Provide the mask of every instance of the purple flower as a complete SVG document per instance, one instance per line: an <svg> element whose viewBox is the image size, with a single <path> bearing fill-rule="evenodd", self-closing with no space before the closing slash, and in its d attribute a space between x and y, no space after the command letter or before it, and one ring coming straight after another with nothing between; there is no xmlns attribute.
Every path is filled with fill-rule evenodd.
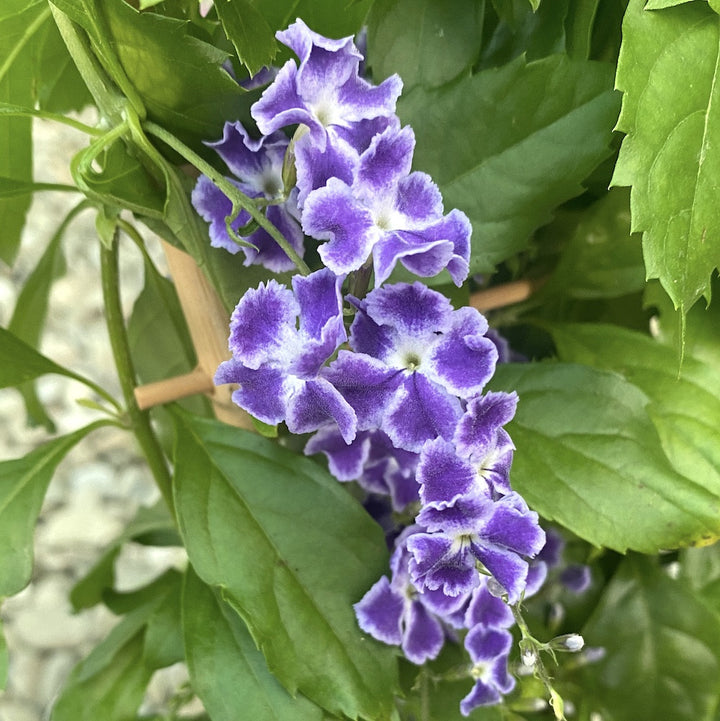
<svg viewBox="0 0 720 721"><path fill-rule="evenodd" d="M396 101L402 89L402 81L395 74L376 87L359 77L359 66L362 56L354 45L352 37L337 40L325 38L310 30L300 18L285 30L277 33L276 37L295 52L300 61L299 67L292 59L282 67L272 85L267 88L258 102L253 105L251 112L261 132L268 134L288 125L303 124L307 126L315 144L323 151L329 135L335 127L351 128L353 123L366 119L394 114Z"/></svg>
<svg viewBox="0 0 720 721"><path fill-rule="evenodd" d="M323 375L338 388L357 413L359 430L379 428L386 432L396 447L419 453L425 441L438 437L451 438L462 413L460 401L478 395L494 372L497 351L493 343L483 336L488 324L479 312L469 307L453 310L448 299L418 282L412 285L400 284L375 289L362 301L355 301L358 310L351 327L350 343L355 353L341 350L337 359Z"/></svg>
<svg viewBox="0 0 720 721"><path fill-rule="evenodd" d="M473 709L498 703L502 695L510 692L515 687L515 679L508 673L507 664L509 653L512 643L512 636L508 631L477 626L470 630L465 639L465 646L470 654L473 664L471 674L475 681L473 689L461 702L460 707L462 715L468 716Z"/></svg>
<svg viewBox="0 0 720 721"><path fill-rule="evenodd" d="M306 277L296 276L292 279L293 291L273 280L247 291L236 307L231 319L229 345L233 358L220 364L215 377L215 383L240 383L239 389L233 392L233 401L265 423L276 424L284 420L292 433L302 433L316 430L329 422L336 422L346 443L352 441L356 432L356 417L354 411L335 388L319 374L323 365L346 339L343 321L341 287L343 279L325 268Z"/></svg>
<svg viewBox="0 0 720 721"><path fill-rule="evenodd" d="M310 438L304 450L307 456L321 451L328 458L330 471L339 481L349 481L356 480L367 492L390 496L393 508L397 511L402 511L410 504L418 501L418 484L415 477L418 455L405 450L395 448L386 434L378 430L359 432L351 445L346 443L336 426L325 426Z"/></svg>
<svg viewBox="0 0 720 721"><path fill-rule="evenodd" d="M413 554L410 570L413 581L419 588L442 589L446 595L454 596L472 591L479 583L478 561L482 564L507 593L509 602L516 603L524 589L528 572L528 558L536 555L545 543L545 535L538 523L538 517L518 494L512 493L496 500L478 493L457 500L453 506L440 510L427 506L421 511L416 521L428 530L424 533L417 533L408 539L408 549Z"/></svg>
<svg viewBox="0 0 720 721"><path fill-rule="evenodd" d="M444 642L445 634L441 618L456 612L466 601L465 597L449 597L439 592L421 592L413 584L408 571L409 554L405 543L420 529L411 526L399 537L390 562L393 577L390 582L384 575L354 607L360 627L375 638L389 644L401 646L406 657L413 663L420 664L437 656Z"/></svg>
<svg viewBox="0 0 720 721"><path fill-rule="evenodd" d="M576 594L580 594L587 590L592 582L592 576L590 567L586 565L574 563L576 564L570 564L560 573L560 581L567 589Z"/></svg>
<svg viewBox="0 0 720 721"><path fill-rule="evenodd" d="M255 140L251 138L240 122L225 123L222 140L206 144L217 152L237 179L229 179L242 193L251 198L263 198L275 203L268 206L266 216L280 231L300 256L303 252L303 235L298 221L299 213L296 200L296 192L290 192L284 201L276 202L285 197L286 190L283 185L282 172L284 157L289 141L281 132ZM210 224L209 231L212 246L224 248L233 254L242 249L245 256L245 265L260 264L277 273L293 269L295 265L271 236L261 227L242 239L256 247L240 246L227 233L226 218L232 214L232 204L225 194L205 176L200 176L192 193L192 203L199 214ZM250 221L250 216L244 209L230 225L236 232Z"/></svg>
<svg viewBox="0 0 720 721"><path fill-rule="evenodd" d="M374 136L369 146L359 158L359 165L353 179L349 180L350 172L340 173L303 199L303 228L308 235L328 242L320 246L319 252L324 264L338 274L360 269L372 252L376 286L381 285L389 276L398 261L418 276L434 276L446 267L458 287L467 278L470 247L471 225L462 211L454 210L444 217L441 195L437 187L426 173L410 171L415 140L412 129L391 125L381 133Z"/></svg>

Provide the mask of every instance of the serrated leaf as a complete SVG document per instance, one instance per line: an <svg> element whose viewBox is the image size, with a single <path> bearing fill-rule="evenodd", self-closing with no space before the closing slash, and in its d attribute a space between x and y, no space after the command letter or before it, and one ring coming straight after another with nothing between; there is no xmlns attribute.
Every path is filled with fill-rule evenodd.
<svg viewBox="0 0 720 721"><path fill-rule="evenodd" d="M645 284L640 239L630 235L630 217L629 192L615 189L583 212L580 220L564 250L557 267L541 291L541 297L548 295L561 295L583 300L618 297L642 290Z"/></svg>
<svg viewBox="0 0 720 721"><path fill-rule="evenodd" d="M33 533L45 494L57 466L71 448L90 432L104 423L97 423L82 428L75 432L48 442L22 458L0 462L0 549L0 596L10 596L20 591L30 580L33 562Z"/></svg>
<svg viewBox="0 0 720 721"><path fill-rule="evenodd" d="M368 48L374 76L379 81L397 72L402 79L405 94L414 86L436 87L452 80L477 60L482 43L483 5L475 0L455 0L439 3L432 0L379 0L373 4L368 23Z"/></svg>
<svg viewBox="0 0 720 721"><path fill-rule="evenodd" d="M124 543L131 541L153 545L168 545L181 542L174 529L174 525L163 502L158 502L154 507L140 507L134 517L119 536L106 547L103 553L86 574L71 588L70 599L75 612L91 607L103 601L103 593L114 586L114 563Z"/></svg>
<svg viewBox="0 0 720 721"><path fill-rule="evenodd" d="M614 326L573 324L553 326L551 330L561 359L591 365L619 373L647 396L651 403L646 410L659 435L664 452L677 472L685 478L682 484L669 489L676 504L683 505L684 488L693 483L720 501L720 358L712 366L687 355L680 368L678 356L673 348L661 344L646 335ZM685 543L706 543L719 539L720 530L717 526L695 534Z"/></svg>
<svg viewBox="0 0 720 721"><path fill-rule="evenodd" d="M0 11L0 101L30 107L33 103L32 93L33 65L32 41L48 12L46 3L42 0L5 0ZM0 175L30 182L32 178L32 150L31 119L23 117L6 117L0 118ZM31 199L29 194L14 198L0 198L0 259L11 265L19 249L21 234Z"/></svg>
<svg viewBox="0 0 720 721"><path fill-rule="evenodd" d="M183 625L188 667L193 688L215 721L236 721L240 713L254 721L323 721L324 715L321 709L302 696L291 697L269 671L262 653L258 650L240 617L188 568L183 594Z"/></svg>
<svg viewBox="0 0 720 721"><path fill-rule="evenodd" d="M623 92L623 106L618 128L626 133L613 179L615 185L632 185L633 231L643 231L643 250L648 278L658 278L676 306L686 312L700 296L710 297L710 277L720 258L720 215L717 211L717 178L720 170L720 118L717 108L720 101L720 18L704 3L693 3L660 11L644 11L644 0L631 0L623 24L623 41L618 68L617 85Z"/></svg>
<svg viewBox="0 0 720 721"><path fill-rule="evenodd" d="M665 455L655 428L648 415L649 399L641 390L618 374L585 366L563 363L507 364L499 366L491 383L492 389L517 390L520 399L516 416L507 428L516 446L511 476L512 484L545 519L556 521L590 543L624 552L629 549L653 554L660 549L694 544L702 537L714 537L720 533L720 496L676 472Z"/></svg>
<svg viewBox="0 0 720 721"><path fill-rule="evenodd" d="M270 64L277 52L277 45L274 37L274 33L260 10L249 0L217 0L214 5L226 35L232 42L239 59L248 69L252 76L264 66Z"/></svg>
<svg viewBox="0 0 720 721"><path fill-rule="evenodd" d="M715 718L720 686L720 620L703 605L685 585L671 579L658 565L656 560L632 556L623 562L608 586L597 609L582 632L587 644L605 648L604 659L588 667L583 687L591 709L614 721L637 721L641 719L672 719L676 721L710 721Z"/></svg>
<svg viewBox="0 0 720 721"><path fill-rule="evenodd" d="M285 28L298 18L302 18L312 30L326 37L339 38L355 35L361 27L371 5L371 0L356 0L343 4L341 11L335 0L297 0L291 3L280 0L267 1L263 0L222 0L214 4L227 36L233 44L240 59L248 68L251 74L272 63L281 45L275 40L275 33Z"/></svg>
<svg viewBox="0 0 720 721"><path fill-rule="evenodd" d="M556 206L583 191L581 182L610 151L609 140L620 100L612 90L612 68L606 64L570 60L564 56L553 56L527 64L521 58L497 70L486 70L435 91L417 87L398 102L401 119L413 126L417 138L415 167L431 174L443 193L446 208L457 207L467 213L473 224L471 272L491 272L497 264L525 248L532 231L549 221Z"/></svg>
<svg viewBox="0 0 720 721"><path fill-rule="evenodd" d="M292 693L299 691L332 713L344 713L352 718L384 719L390 717L397 680L393 651L365 636L358 627L352 607L386 569L387 553L380 529L332 477L313 463L266 439L217 422L198 419L183 414L176 417L175 489L179 525L192 565L205 583L222 588L225 597L242 617L276 677Z"/></svg>

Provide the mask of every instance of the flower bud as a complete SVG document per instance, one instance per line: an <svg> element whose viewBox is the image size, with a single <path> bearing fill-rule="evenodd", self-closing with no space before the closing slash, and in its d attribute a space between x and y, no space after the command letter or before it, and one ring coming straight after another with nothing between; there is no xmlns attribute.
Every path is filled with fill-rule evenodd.
<svg viewBox="0 0 720 721"><path fill-rule="evenodd" d="M578 652L584 647L584 640L582 636L578 634L572 633L555 637L549 644L550 648L557 651Z"/></svg>

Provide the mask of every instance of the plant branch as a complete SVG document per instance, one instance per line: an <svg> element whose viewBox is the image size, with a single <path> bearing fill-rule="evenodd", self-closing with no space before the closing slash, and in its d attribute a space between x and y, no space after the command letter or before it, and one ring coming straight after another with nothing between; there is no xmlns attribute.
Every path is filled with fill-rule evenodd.
<svg viewBox="0 0 720 721"><path fill-rule="evenodd" d="M111 346L128 414L132 429L145 456L154 479L173 516L175 512L172 494L172 483L165 457L150 422L148 413L139 409L134 396L134 389L137 383L121 306L118 264L118 245L116 237L110 249L101 244L101 275L106 318Z"/></svg>

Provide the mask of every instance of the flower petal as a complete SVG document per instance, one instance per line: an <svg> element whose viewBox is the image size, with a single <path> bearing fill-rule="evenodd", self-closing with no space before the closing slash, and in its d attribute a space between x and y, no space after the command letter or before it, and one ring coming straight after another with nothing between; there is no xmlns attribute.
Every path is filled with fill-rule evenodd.
<svg viewBox="0 0 720 721"><path fill-rule="evenodd" d="M436 658L442 648L445 638L445 634L439 621L418 601L413 601L409 605L406 615L402 646L403 651L408 660L418 665L422 665L425 661Z"/></svg>
<svg viewBox="0 0 720 721"><path fill-rule="evenodd" d="M258 288L246 291L233 312L230 325L229 347L236 359L248 367L256 369L266 362L287 353L289 346L295 347L295 328L296 318L299 312L299 306L290 290L272 279L265 284L260 284Z"/></svg>
<svg viewBox="0 0 720 721"><path fill-rule="evenodd" d="M371 588L360 601L353 606L360 628L375 638L388 644L400 645L403 639L401 628L401 621L404 610L404 601L401 595L392 589L386 576L382 576Z"/></svg>
<svg viewBox="0 0 720 721"><path fill-rule="evenodd" d="M325 187L315 190L309 194L305 201L302 222L305 233L319 240L328 240L318 250L323 263L336 274L347 273L360 268L364 263L377 239L378 234L370 213L355 197L350 187L337 178L330 178Z"/></svg>

